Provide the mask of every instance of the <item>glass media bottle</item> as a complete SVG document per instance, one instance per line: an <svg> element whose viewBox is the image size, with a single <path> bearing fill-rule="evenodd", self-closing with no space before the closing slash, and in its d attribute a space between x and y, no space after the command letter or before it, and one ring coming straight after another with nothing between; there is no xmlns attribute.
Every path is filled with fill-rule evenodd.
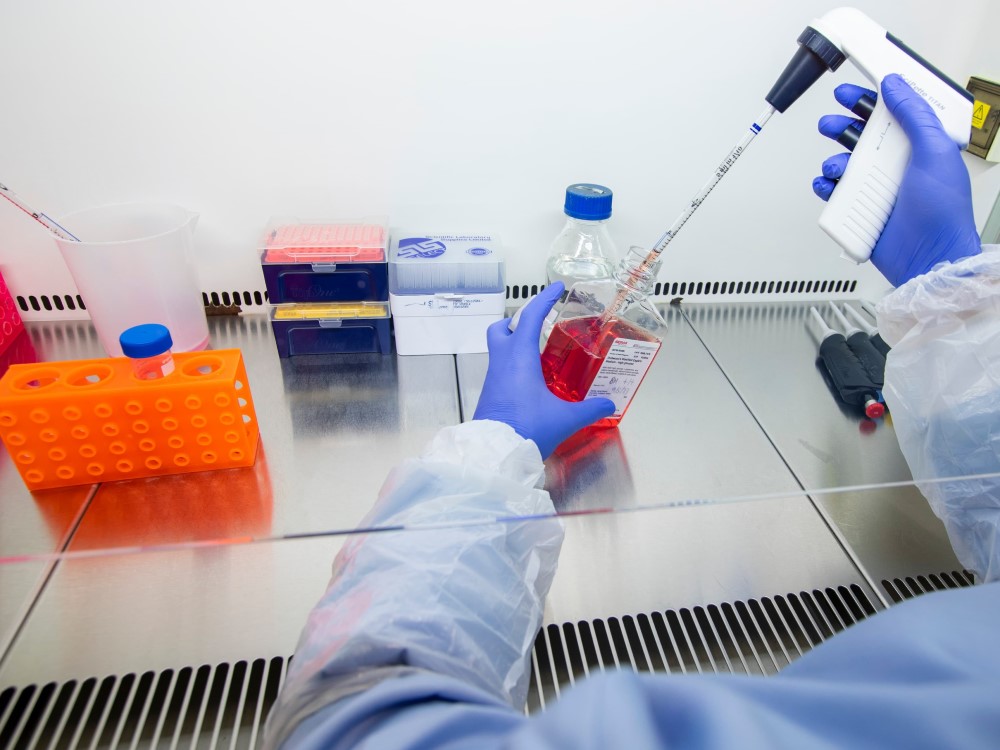
<svg viewBox="0 0 1000 750"><path fill-rule="evenodd" d="M647 297L661 263L659 259L646 266L647 250L632 246L611 279L579 282L572 287L541 354L543 374L550 390L567 401L580 401L588 397L603 396L615 401L616 409L613 415L594 423L600 427L615 427L620 422L660 348L667 324Z"/></svg>
<svg viewBox="0 0 1000 750"><path fill-rule="evenodd" d="M576 282L612 277L620 255L607 228L612 213L613 192L607 187L590 183L576 183L567 187L565 195L564 212L567 218L565 225L552 243L546 266L547 283L562 280L568 290Z"/></svg>

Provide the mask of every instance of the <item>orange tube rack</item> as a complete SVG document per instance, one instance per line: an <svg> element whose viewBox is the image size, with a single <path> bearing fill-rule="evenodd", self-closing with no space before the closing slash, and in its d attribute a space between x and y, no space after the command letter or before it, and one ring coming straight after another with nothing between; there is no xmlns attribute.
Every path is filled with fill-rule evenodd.
<svg viewBox="0 0 1000 750"><path fill-rule="evenodd" d="M259 431L241 352L237 349L174 354L175 371L158 380L138 380L133 373L128 357L13 365L0 381L0 436L28 488L34 490L96 482L111 481L252 465L255 461Z"/></svg>

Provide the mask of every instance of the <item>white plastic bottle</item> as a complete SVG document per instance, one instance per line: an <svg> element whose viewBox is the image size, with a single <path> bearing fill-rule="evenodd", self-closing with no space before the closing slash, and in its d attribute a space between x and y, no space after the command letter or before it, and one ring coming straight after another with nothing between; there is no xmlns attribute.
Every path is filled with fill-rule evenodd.
<svg viewBox="0 0 1000 750"><path fill-rule="evenodd" d="M565 226L552 243L546 267L547 283L562 280L568 291L575 282L611 278L620 260L618 251L608 231L607 225L612 213L613 192L608 188L600 185L585 183L576 183L566 188L564 209L567 219Z"/></svg>

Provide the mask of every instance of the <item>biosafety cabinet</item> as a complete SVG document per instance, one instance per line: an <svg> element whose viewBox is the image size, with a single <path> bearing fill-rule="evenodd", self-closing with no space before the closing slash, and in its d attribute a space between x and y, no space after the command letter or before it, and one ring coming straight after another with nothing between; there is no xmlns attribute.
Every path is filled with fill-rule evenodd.
<svg viewBox="0 0 1000 750"><path fill-rule="evenodd" d="M491 286L448 291L491 296L479 315L503 320L543 287L547 247L562 224L561 195L573 180L595 181L615 189L615 214L608 227L619 247L654 243L752 119L802 27L827 7L675 7L643 2L627 11L582 3L569 18L562 7L456 9L439 0L416 7L387 1L351 6L303 6L267 13L256 0L228 13L123 7L0 9L0 42L19 72L0 81L7 151L0 182L53 220L80 208L139 200L168 200L199 214L194 250L212 350L240 350L261 434L253 466L28 491L6 450L0 454L0 738L4 747L256 746L309 610L324 591L335 555L356 531L394 465L418 454L441 428L472 419L489 363L482 346L434 352L421 315L401 313L393 284L393 243L405 238L492 237L462 259L492 264ZM845 261L816 223L822 205L809 188L822 160L842 147L816 134L816 119L839 108L829 92L851 72L844 66L771 121L668 248L651 296L668 327L660 350L619 428L579 434L546 461L545 486L565 527L565 541L532 656L528 712L544 710L568 686L600 670L771 674L853 623L924 592L973 585L906 467L889 416L873 420L839 399L817 361L818 345L806 326L811 309L834 301L874 324L866 308L890 289L875 268ZM0 271L24 330L2 364L99 358L105 356L79 290L39 219L0 199ZM995 78L992 37L1000 12L993 4L959 3L963 35L939 34L927 24L939 8L923 1L904 14L887 2L864 9L958 80ZM272 217L378 217L380 258L265 258L261 241ZM977 226L986 242L998 239L1000 173L989 161L967 154ZM144 285L155 295L156 278L113 278L110 285Z"/></svg>

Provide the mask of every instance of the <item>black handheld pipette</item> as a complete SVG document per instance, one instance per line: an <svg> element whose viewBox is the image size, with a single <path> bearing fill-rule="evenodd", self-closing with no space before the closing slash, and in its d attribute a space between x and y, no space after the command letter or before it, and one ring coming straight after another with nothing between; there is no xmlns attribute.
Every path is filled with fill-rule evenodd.
<svg viewBox="0 0 1000 750"><path fill-rule="evenodd" d="M875 386L881 390L884 384L885 357L873 346L867 333L862 329L849 322L833 302L831 300L830 305L834 318L844 334L847 345L859 360Z"/></svg>
<svg viewBox="0 0 1000 750"><path fill-rule="evenodd" d="M865 415L873 419L883 416L886 408L878 399L878 390L861 363L849 347L844 336L826 325L816 308L810 308L807 327L819 344L819 356L827 370L840 398L845 402L857 406L863 407Z"/></svg>
<svg viewBox="0 0 1000 750"><path fill-rule="evenodd" d="M850 318L865 331L868 335L872 345L883 357L887 356L891 348L883 339L875 326L870 323L863 315L853 308L845 305L846 314ZM865 307L864 302L861 307Z"/></svg>

